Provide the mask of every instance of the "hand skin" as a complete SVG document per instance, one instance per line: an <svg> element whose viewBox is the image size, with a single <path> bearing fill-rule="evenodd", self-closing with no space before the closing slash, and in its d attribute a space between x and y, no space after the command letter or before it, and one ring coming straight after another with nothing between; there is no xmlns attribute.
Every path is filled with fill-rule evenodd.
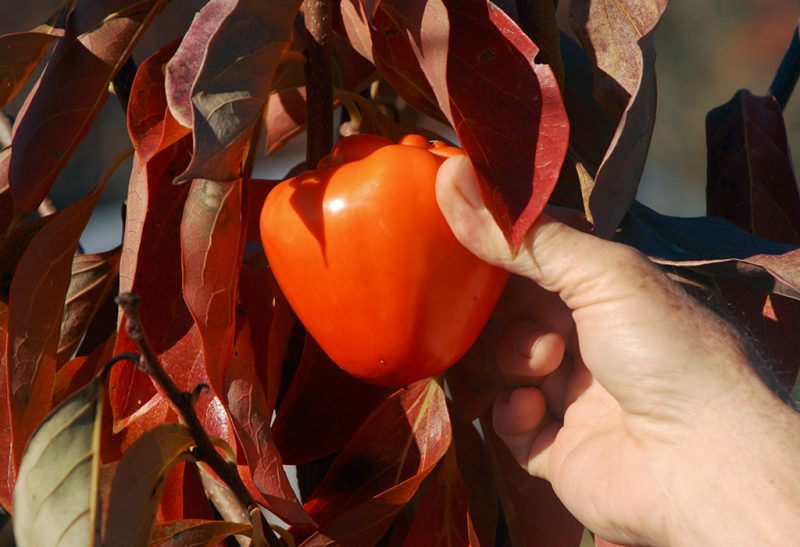
<svg viewBox="0 0 800 547"><path fill-rule="evenodd" d="M530 318L510 326L498 346L498 366L510 389L493 404L493 425L520 464L532 474L549 480L562 502L587 528L609 541L633 545L751 546L796 544L800 539L800 416L771 393L754 372L745 343L733 327L690 297L640 253L624 245L599 239L544 216L531 229L516 258L483 204L469 160L457 156L442 164L437 181L437 200L458 239L477 256L514 274L510 288L530 309Z"/></svg>

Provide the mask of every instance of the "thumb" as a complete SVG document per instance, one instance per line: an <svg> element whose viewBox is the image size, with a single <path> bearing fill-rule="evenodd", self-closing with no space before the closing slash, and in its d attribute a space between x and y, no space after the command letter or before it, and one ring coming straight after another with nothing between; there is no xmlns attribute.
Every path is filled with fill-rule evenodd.
<svg viewBox="0 0 800 547"><path fill-rule="evenodd" d="M439 169L436 185L437 201L442 212L458 240L473 253L486 262L531 279L547 290L558 293L571 309L579 308L580 302L570 301L579 296L587 283L594 283L613 272L616 277L631 269L620 269L623 264L637 264L648 269L653 267L641 254L629 247L590 235L556 220L544 213L529 231L520 251L514 256L502 232L482 200L477 178L467 157L458 156L450 158ZM626 285L630 280L618 279L612 285ZM640 276L641 272L634 272L630 275Z"/></svg>

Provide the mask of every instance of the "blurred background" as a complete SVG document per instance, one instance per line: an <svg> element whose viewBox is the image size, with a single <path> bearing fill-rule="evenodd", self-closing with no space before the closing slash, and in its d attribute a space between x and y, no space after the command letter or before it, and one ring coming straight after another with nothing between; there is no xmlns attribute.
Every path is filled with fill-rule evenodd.
<svg viewBox="0 0 800 547"><path fill-rule="evenodd" d="M679 216L703 215L705 211L705 115L711 109L728 101L738 89L747 88L757 94L765 94L789 42L800 15L800 0L673 0L656 32L659 103L651 149L638 197L641 201L662 213ZM115 97L110 97L91 131L60 177L51 196L57 208L62 209L94 186L113 159L130 146L123 112ZM119 244L121 237L120 206L125 197L131 164L129 160L116 172L82 239L85 252L106 250ZM133 54L137 64L162 45L183 34L205 0L182 0L170 3L146 34ZM61 0L0 0L0 34L29 30L44 22L61 4ZM271 157L258 159L256 176L278 179L303 157L305 139L299 138ZM796 154L800 148L800 98L794 96L784 113L791 147ZM568 32L568 1L562 0L559 7L559 18L562 29ZM25 95L24 90L7 110L13 117L17 114Z"/></svg>

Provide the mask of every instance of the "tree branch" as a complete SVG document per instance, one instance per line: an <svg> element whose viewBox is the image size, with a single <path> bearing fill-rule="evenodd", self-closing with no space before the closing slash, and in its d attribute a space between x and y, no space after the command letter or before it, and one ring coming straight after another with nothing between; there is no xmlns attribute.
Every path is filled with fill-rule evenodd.
<svg viewBox="0 0 800 547"><path fill-rule="evenodd" d="M330 152L333 144L333 103L331 30L332 22L332 5L330 0L304 0L304 6L306 33L305 32L307 61L305 67L307 98L307 166L314 169L321 158Z"/></svg>
<svg viewBox="0 0 800 547"><path fill-rule="evenodd" d="M793 33L793 37L787 50L777 71L774 79L769 89L769 93L775 97L780 106L781 110L784 110L792 93L800 75L800 25L798 25Z"/></svg>
<svg viewBox="0 0 800 547"><path fill-rule="evenodd" d="M153 379L158 384L190 430L195 446L193 452L198 459L206 464L233 492L248 514L258 506L242 481L234 464L226 462L215 449L196 414L192 404L192 394L182 392L175 384L161 365L143 329L139 312L140 302L138 295L127 293L121 293L116 300L126 316L126 331L131 340L135 343L141 352L140 365ZM267 523L263 528L271 532L264 534L270 547L280 547L281 543L271 530Z"/></svg>

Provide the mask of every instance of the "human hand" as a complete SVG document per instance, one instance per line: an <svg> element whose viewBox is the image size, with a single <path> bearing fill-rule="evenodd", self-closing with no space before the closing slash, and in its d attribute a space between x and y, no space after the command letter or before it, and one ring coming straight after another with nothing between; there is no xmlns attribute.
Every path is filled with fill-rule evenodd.
<svg viewBox="0 0 800 547"><path fill-rule="evenodd" d="M670 545L738 545L779 543L780 539L800 537L800 471L796 455L800 453L800 418L768 391L753 370L745 343L730 325L700 305L637 251L581 232L545 217L532 228L520 252L513 257L501 232L482 202L470 164L465 158L451 158L441 167L436 185L439 204L459 240L481 258L520 276L511 281L512 301L530 311L526 320L511 325L498 346L498 366L510 388L494 405L494 428L520 463L532 474L549 480L560 499L583 524L602 537L620 543Z"/></svg>

